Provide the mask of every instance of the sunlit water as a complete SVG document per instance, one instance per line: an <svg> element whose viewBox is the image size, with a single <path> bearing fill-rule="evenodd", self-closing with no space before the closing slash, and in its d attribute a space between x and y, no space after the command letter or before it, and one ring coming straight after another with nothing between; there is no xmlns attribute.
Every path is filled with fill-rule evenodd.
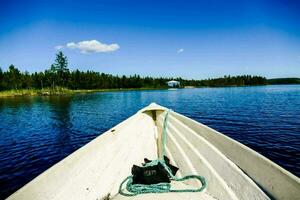
<svg viewBox="0 0 300 200"><path fill-rule="evenodd" d="M27 97L0 99L0 199L4 198L18 189L48 168L102 133L130 116L143 107L153 102L161 104L211 127L237 140L259 152L296 175L300 177L300 85L284 85L280 86L239 87L225 88L214 88L167 90L111 92L58 97Z"/></svg>

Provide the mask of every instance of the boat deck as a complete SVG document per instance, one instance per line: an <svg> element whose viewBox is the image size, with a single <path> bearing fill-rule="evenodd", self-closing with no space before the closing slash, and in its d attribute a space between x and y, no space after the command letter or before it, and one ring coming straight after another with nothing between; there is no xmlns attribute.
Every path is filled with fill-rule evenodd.
<svg viewBox="0 0 300 200"><path fill-rule="evenodd" d="M192 174L204 176L208 185L202 192L190 193L177 193L145 194L129 197L118 194L119 186L124 179L131 174L132 164L139 165L143 162L144 158L155 159L162 157L162 132L166 108L152 104L106 132L50 168L9 197L10 200L106 200L111 199L115 200L156 199L172 200L183 199L230 200L251 199L264 200L275 199L290 200L299 199L300 193L300 180L288 172L247 147L208 127L175 112L171 111L168 118L167 132L166 153L172 164L180 168L176 176L181 177ZM172 187L182 189L190 187L195 188L199 183L191 182L172 182Z"/></svg>

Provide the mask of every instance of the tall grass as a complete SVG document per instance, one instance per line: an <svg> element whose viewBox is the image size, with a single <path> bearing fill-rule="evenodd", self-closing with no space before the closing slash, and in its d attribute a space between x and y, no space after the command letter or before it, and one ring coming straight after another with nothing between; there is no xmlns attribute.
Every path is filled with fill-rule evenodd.
<svg viewBox="0 0 300 200"><path fill-rule="evenodd" d="M152 90L167 89L165 88L128 88L108 89L87 89L73 90L62 87L57 87L53 88L33 89L15 89L3 91L0 91L0 98L3 97L7 97L26 96L34 96L41 95L39 96L58 95L69 95L78 93L82 93L101 92L118 91L122 91L141 90Z"/></svg>
<svg viewBox="0 0 300 200"><path fill-rule="evenodd" d="M15 89L3 91L0 92L0 97L6 97L23 96L27 96L44 95L54 95L71 94L75 92L66 88L60 87L55 87L57 88L52 88L34 89Z"/></svg>

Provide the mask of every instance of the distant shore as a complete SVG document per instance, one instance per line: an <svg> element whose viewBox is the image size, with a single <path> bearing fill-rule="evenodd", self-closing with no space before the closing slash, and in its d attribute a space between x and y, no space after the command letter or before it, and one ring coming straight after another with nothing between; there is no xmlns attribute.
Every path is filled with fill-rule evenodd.
<svg viewBox="0 0 300 200"><path fill-rule="evenodd" d="M153 90L168 89L166 88L131 88L103 89L81 89L75 90L64 88L58 88L54 89L50 88L47 88L43 89L22 89L16 90L18 89L12 90L0 91L0 98L10 97L27 96L42 96L61 95L68 95L84 93L104 92L117 91L125 91L144 90Z"/></svg>
<svg viewBox="0 0 300 200"><path fill-rule="evenodd" d="M102 92L123 91L133 91L138 90L136 91L147 90L160 90L169 89L168 87L152 88L122 88L100 89L79 89L75 90L62 87L57 87L53 89L52 88L36 89L16 89L10 90L0 91L0 98L12 97L31 96L45 96L68 95L89 93ZM250 86L231 85L227 85L225 86L215 86L211 87L207 86L198 87L192 86L186 86L180 88L186 89L201 88L208 88L229 87L248 87ZM277 85L281 85L285 83L276 83L276 84L254 85L251 86L258 86ZM289 83L284 85L294 85Z"/></svg>
<svg viewBox="0 0 300 200"><path fill-rule="evenodd" d="M92 71L90 70L85 71L75 70L70 70L68 66L68 60L61 50L59 51L53 64L47 69L43 71L30 73L28 72L22 72L12 64L11 64L5 72L0 67L0 98L5 97L30 96L70 95L80 93L102 92L136 90L151 90L166 89L170 86L184 88L196 88L219 87L234 87L255 86L281 84L300 84L300 78L278 78L268 79L265 77L258 75L227 75L218 78L198 79L187 79L179 77L159 77L141 76L136 74L128 76L122 75L115 75ZM109 88L107 89L92 89L94 88Z"/></svg>

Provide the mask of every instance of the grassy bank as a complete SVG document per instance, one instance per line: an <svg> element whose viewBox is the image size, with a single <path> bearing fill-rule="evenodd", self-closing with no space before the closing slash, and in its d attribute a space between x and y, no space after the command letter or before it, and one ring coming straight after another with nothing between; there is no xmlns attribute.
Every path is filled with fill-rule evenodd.
<svg viewBox="0 0 300 200"><path fill-rule="evenodd" d="M168 89L167 87L155 88L128 88L108 89L81 89L75 90L69 89L62 87L57 87L53 89L52 88L36 89L16 89L10 90L0 91L0 98L10 97L25 96L40 96L61 95L68 95L84 93L102 92L119 91L124 91L145 90L155 90ZM219 86L185 86L181 88L201 88L212 87L210 88L219 87L246 87L250 85L221 85ZM295 83L295 81L292 83L273 82L268 84L264 84L262 85L282 84L300 84L300 79L297 79L297 80L299 82ZM251 85L254 86L262 86L260 85Z"/></svg>
<svg viewBox="0 0 300 200"><path fill-rule="evenodd" d="M162 89L166 89L164 88L130 88L110 89L87 89L73 90L61 87L58 87L54 89L50 88L38 89L24 89L16 90L18 89L4 91L0 91L0 98L7 97L27 96L40 96L59 95L69 95L83 93L103 92L116 91L123 91L142 90L149 90Z"/></svg>
<svg viewBox="0 0 300 200"><path fill-rule="evenodd" d="M74 93L73 91L65 88L56 88L54 89L46 88L44 89L18 89L2 91L0 93L0 97L6 97L23 96L27 96L44 95L57 95L66 94L70 94Z"/></svg>

